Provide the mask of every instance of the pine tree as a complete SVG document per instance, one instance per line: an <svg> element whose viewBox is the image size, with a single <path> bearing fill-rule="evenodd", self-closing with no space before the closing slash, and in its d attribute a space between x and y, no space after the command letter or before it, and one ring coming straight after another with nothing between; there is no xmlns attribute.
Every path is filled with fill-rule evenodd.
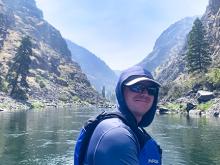
<svg viewBox="0 0 220 165"><path fill-rule="evenodd" d="M26 80L27 76L29 72L29 68L31 61L30 57L32 54L32 45L30 40L29 37L24 37L21 42L21 44L15 56L12 61L13 61L10 66L9 72L7 78L9 82L9 87L10 85L12 89L10 93L11 96L17 99L27 99L27 97L25 91L29 86Z"/></svg>
<svg viewBox="0 0 220 165"><path fill-rule="evenodd" d="M209 46L208 42L206 39L205 35L206 33L201 21L200 20L198 17L194 22L192 29L189 34L187 42L188 44L188 50L186 56L186 60L189 73L190 72L207 72L207 69L210 64L211 64L211 60Z"/></svg>
<svg viewBox="0 0 220 165"><path fill-rule="evenodd" d="M106 96L105 86L103 86L102 91L102 95L104 99Z"/></svg>
<svg viewBox="0 0 220 165"><path fill-rule="evenodd" d="M2 69L2 64L0 62L0 91L2 91L3 82L2 71L1 73Z"/></svg>

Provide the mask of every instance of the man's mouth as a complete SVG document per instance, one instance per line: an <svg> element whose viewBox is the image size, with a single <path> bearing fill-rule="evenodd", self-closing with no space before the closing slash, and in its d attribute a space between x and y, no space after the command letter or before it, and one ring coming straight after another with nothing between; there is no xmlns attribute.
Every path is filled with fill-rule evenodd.
<svg viewBox="0 0 220 165"><path fill-rule="evenodd" d="M147 99L137 99L134 101L142 102L146 103L150 101Z"/></svg>

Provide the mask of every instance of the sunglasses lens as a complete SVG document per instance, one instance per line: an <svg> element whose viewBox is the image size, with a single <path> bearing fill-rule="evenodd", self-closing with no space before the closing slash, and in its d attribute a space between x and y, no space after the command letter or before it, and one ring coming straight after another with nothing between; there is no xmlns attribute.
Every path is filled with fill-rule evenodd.
<svg viewBox="0 0 220 165"><path fill-rule="evenodd" d="M147 91L149 95L153 95L153 96L157 94L157 88L153 87L149 87L145 85L141 84L135 84L130 86L129 85L129 89L133 92L138 93L142 93L145 89Z"/></svg>
<svg viewBox="0 0 220 165"><path fill-rule="evenodd" d="M129 89L133 92L140 93L144 90L142 89L143 87L139 84L135 84L130 86L129 85Z"/></svg>
<svg viewBox="0 0 220 165"><path fill-rule="evenodd" d="M149 87L145 89L147 90L149 95L156 95L157 93L157 89L152 87Z"/></svg>

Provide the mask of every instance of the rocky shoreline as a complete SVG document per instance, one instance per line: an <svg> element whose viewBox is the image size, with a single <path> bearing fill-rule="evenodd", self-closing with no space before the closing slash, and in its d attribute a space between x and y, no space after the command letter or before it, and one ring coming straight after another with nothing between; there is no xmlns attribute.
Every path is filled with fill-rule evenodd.
<svg viewBox="0 0 220 165"><path fill-rule="evenodd" d="M56 108L75 107L86 107L109 108L113 108L116 106L109 102L106 102L102 104L99 103L96 105L89 104L88 102L84 102L79 100L69 103L71 102L56 101L48 100L42 100L30 99L27 101L21 101L15 100L10 97L2 95L0 95L0 112L7 111L27 110L34 109L43 109L51 107Z"/></svg>
<svg viewBox="0 0 220 165"><path fill-rule="evenodd" d="M192 97L188 96L189 97L183 97L178 99L174 101L167 101L163 100L159 102L158 108L157 110L157 114L161 115L168 114L185 114L191 116L196 116L201 117L199 116L216 117L220 117L220 96L208 99L207 101L200 103L196 97ZM7 111L27 110L32 109L45 109L50 107L51 108L79 107L104 108L110 108L108 109L116 108L116 105L112 103L108 102L106 102L102 104L93 105L86 102L83 102L79 100L71 103L59 101L30 99L27 101L20 101L12 99L12 98L2 94L0 96L0 112ZM206 110L205 110L201 108L201 104L207 104L208 101L211 101L211 103ZM173 106L168 106L171 105Z"/></svg>
<svg viewBox="0 0 220 165"><path fill-rule="evenodd" d="M158 108L157 113L161 115L166 114L174 114L176 113L181 114L185 114L191 116L195 116L202 117L200 116L215 117L220 117L220 97L219 97L209 100L210 101L210 105L205 109L206 108L201 108L202 106L200 105L204 104L202 105L208 104L207 102L205 103L200 103L194 98L190 98L185 97L178 99L170 103L171 104L179 105L179 107L173 108L168 107L170 106L165 106L170 102L160 102Z"/></svg>

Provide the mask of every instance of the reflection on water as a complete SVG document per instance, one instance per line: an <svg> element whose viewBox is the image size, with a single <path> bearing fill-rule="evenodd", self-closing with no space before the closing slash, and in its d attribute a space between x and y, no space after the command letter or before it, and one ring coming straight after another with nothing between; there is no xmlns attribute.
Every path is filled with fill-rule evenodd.
<svg viewBox="0 0 220 165"><path fill-rule="evenodd" d="M85 120L99 112L98 110L86 109L81 110L77 109L64 109L60 110L56 109L50 109L52 110L40 111L0 112L0 165L22 165L43 164L47 165L62 164L73 164L73 154L75 142L80 129ZM220 119L196 118L192 118L184 116L174 115L165 116L156 116L152 125L146 130L156 139L163 149L163 165L194 165L220 164Z"/></svg>
<svg viewBox="0 0 220 165"><path fill-rule="evenodd" d="M73 152L74 148L75 140L78 134L79 130L82 125L83 121L97 113L97 112L90 110L85 110L81 111L77 110L56 110L38 111L34 111L4 112L0 113L0 165L12 165L17 164L21 165L34 164L48 164L52 165L57 164L73 164Z"/></svg>
<svg viewBox="0 0 220 165"><path fill-rule="evenodd" d="M220 165L220 130L219 132L220 126L220 119L212 118L192 118L184 116L174 115L175 116L169 115L171 116L162 116L156 117L156 119L149 129L149 131L157 140L160 144L163 149L163 161L165 165L208 165L206 164L215 165Z"/></svg>

